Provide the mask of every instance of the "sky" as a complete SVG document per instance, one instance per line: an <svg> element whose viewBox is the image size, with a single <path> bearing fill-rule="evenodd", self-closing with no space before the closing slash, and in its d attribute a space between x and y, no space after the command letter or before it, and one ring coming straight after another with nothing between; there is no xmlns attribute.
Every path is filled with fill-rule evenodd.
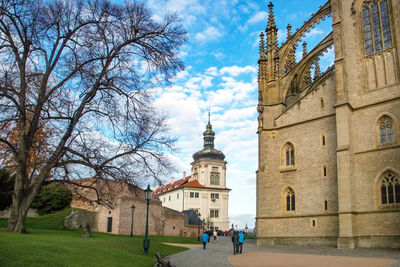
<svg viewBox="0 0 400 267"><path fill-rule="evenodd" d="M188 34L188 42L182 47L180 55L185 63L185 70L179 72L170 85L155 88L155 105L169 116L167 121L171 135L178 138L177 147L179 151L169 156L178 171L162 178L169 183L172 176L178 179L183 177L183 172L190 173L192 154L203 148L203 132L207 123L209 108L211 112L211 121L215 134L215 148L222 151L226 156L227 166L227 187L231 189L229 200L229 221L243 230L246 223L250 229L254 227L256 211L256 175L258 155L257 128L257 115L256 107L258 99L257 78L259 43L260 32L265 31L268 19L268 2L262 0L146 0L147 5L153 13L153 19L158 20L168 12L176 12ZM321 7L327 0L280 0L273 1L274 7L275 21L278 28L278 43L285 42L287 34L286 25L291 23L293 33ZM304 39L308 44L308 52L331 31L331 18L327 18L308 33ZM322 72L333 63L333 51L329 50L320 61ZM300 44L296 54L297 60L302 56L302 47Z"/></svg>

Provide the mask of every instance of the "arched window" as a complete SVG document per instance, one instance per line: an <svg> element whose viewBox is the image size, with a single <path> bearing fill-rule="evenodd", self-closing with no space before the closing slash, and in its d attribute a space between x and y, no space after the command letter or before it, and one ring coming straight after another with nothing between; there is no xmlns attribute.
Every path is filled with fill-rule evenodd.
<svg viewBox="0 0 400 267"><path fill-rule="evenodd" d="M400 182L399 177L395 175L392 171L388 171L384 173L383 178L381 184L381 200L383 205L396 203L400 203Z"/></svg>
<svg viewBox="0 0 400 267"><path fill-rule="evenodd" d="M290 188L287 189L286 198L286 210L289 211L294 211L295 209L295 196L294 191Z"/></svg>
<svg viewBox="0 0 400 267"><path fill-rule="evenodd" d="M295 164L295 153L294 146L290 143L288 143L284 146L283 151L283 156L285 164L283 165L288 166L294 166Z"/></svg>
<svg viewBox="0 0 400 267"><path fill-rule="evenodd" d="M394 141L393 132L393 119L386 115L379 120L379 125L380 143L382 144L391 143Z"/></svg>
<svg viewBox="0 0 400 267"><path fill-rule="evenodd" d="M362 16L364 30L364 34L366 54L369 55L383 50L392 47L392 39L390 26L387 0L379 0L377 1L365 1L363 5Z"/></svg>

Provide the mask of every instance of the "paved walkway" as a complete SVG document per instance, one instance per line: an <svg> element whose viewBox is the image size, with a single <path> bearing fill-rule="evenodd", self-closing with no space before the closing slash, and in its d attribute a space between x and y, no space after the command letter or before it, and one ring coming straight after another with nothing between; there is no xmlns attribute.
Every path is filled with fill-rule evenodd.
<svg viewBox="0 0 400 267"><path fill-rule="evenodd" d="M271 266L309 267L326 266L355 267L359 266L366 267L400 267L400 249L356 249L352 250L331 248L332 247L314 247L274 246L256 247L253 240L246 240L243 249L243 254L233 255L232 243L229 237L219 237L216 243L212 240L208 243L206 251L200 245L189 250L179 253L170 256L171 263L178 267L184 267L188 266L193 267L217 267L221 266L248 267L267 267Z"/></svg>

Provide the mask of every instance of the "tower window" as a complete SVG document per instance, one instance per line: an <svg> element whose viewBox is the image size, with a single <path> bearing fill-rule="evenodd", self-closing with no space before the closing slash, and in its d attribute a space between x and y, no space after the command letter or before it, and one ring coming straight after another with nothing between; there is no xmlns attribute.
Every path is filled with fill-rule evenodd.
<svg viewBox="0 0 400 267"><path fill-rule="evenodd" d="M199 193L197 192L195 192L195 198L199 198Z"/></svg>
<svg viewBox="0 0 400 267"><path fill-rule="evenodd" d="M326 177L327 175L327 167L325 166L323 166L323 176Z"/></svg>
<svg viewBox="0 0 400 267"><path fill-rule="evenodd" d="M324 202L324 209L327 210L328 210L328 202L326 199Z"/></svg>
<svg viewBox="0 0 400 267"><path fill-rule="evenodd" d="M321 142L324 147L326 144L326 136L324 135L322 135Z"/></svg>
<svg viewBox="0 0 400 267"><path fill-rule="evenodd" d="M219 185L219 175L217 174L211 174L210 179L210 184L213 185Z"/></svg>
<svg viewBox="0 0 400 267"><path fill-rule="evenodd" d="M320 107L323 108L324 108L325 105L324 100L322 97L320 100Z"/></svg>
<svg viewBox="0 0 400 267"><path fill-rule="evenodd" d="M383 50L392 47L392 41L387 2L386 0L382 0L378 1L369 1L365 3L362 13L362 17L364 29L364 34L366 54L369 55Z"/></svg>

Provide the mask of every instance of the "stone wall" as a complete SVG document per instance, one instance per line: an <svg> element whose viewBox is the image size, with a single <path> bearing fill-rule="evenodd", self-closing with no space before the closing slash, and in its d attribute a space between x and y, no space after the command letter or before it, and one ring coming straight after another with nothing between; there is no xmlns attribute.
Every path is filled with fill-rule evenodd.
<svg viewBox="0 0 400 267"><path fill-rule="evenodd" d="M72 210L71 214L65 218L64 222L64 226L68 229L86 229L86 225L89 224L92 230L93 231L97 231L97 222L96 220L97 216L97 212L90 211L84 210Z"/></svg>

